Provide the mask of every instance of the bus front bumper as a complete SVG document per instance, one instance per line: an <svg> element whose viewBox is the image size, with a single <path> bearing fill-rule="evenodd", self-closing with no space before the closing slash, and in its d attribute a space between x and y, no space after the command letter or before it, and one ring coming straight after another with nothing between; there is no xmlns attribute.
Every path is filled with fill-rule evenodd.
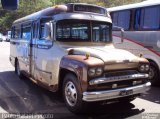
<svg viewBox="0 0 160 119"><path fill-rule="evenodd" d="M141 85L135 86L124 88L112 90L102 91L86 92L83 93L83 101L89 102L100 101L111 99L114 99L123 97L130 96L138 94L140 94L149 90L151 85L151 83L149 82L146 83Z"/></svg>

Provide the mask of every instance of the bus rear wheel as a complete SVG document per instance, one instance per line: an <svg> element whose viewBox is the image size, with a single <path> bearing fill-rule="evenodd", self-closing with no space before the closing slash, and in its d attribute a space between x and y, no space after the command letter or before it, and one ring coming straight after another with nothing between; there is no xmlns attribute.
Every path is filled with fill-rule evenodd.
<svg viewBox="0 0 160 119"><path fill-rule="evenodd" d="M159 71L157 66L154 62L150 62L150 67L149 76L149 80L152 84L153 85L157 85L160 81L158 79L159 75ZM157 84L157 82L158 82L158 83Z"/></svg>
<svg viewBox="0 0 160 119"><path fill-rule="evenodd" d="M15 65L15 72L17 76L21 79L23 78L23 74L22 74L20 69L19 62L20 61L16 60Z"/></svg>

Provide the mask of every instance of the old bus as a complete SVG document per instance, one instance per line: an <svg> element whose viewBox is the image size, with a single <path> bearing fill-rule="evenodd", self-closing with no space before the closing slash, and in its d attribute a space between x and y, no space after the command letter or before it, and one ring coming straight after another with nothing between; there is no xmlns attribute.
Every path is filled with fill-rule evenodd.
<svg viewBox="0 0 160 119"><path fill-rule="evenodd" d="M107 9L111 14L113 22L113 25L117 26L122 27L125 29L124 37L124 41L122 43L119 38L120 37L120 32L115 30L113 33L113 41L116 48L121 48L129 51L136 55L143 54L144 57L150 61L150 70L149 75L150 81L154 84L160 84L160 34L160 1L158 0L148 0L150 1L146 1L139 3L121 6L116 7Z"/></svg>
<svg viewBox="0 0 160 119"><path fill-rule="evenodd" d="M54 7L50 7L38 12L17 20L13 23L12 30L12 35L10 49L10 60L15 68L15 72L21 79L24 74L35 83L46 88L47 89L54 92L61 90L63 94L66 105L71 112L82 112L87 102L92 102L116 99L130 101L140 94L148 90L151 84L148 80L149 62L145 58L136 56L125 50L115 49L112 43L112 22L110 16L104 7L79 3L71 3L64 5L59 5Z"/></svg>

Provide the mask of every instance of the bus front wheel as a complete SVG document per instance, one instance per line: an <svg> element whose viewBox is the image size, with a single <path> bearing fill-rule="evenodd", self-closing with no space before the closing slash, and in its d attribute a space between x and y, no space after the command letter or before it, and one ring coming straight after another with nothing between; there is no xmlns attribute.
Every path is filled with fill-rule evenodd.
<svg viewBox="0 0 160 119"><path fill-rule="evenodd" d="M150 62L150 66L149 77L150 82L154 85L155 85L159 84L156 82L160 82L158 79L159 75L159 71L157 66L154 62Z"/></svg>
<svg viewBox="0 0 160 119"><path fill-rule="evenodd" d="M71 74L67 74L64 79L63 84L63 94L64 100L68 109L72 112L77 113L81 113L83 109L81 109L85 107L84 104L83 100L82 99L82 95L80 90L81 90L80 86L77 80L77 77L75 75Z"/></svg>

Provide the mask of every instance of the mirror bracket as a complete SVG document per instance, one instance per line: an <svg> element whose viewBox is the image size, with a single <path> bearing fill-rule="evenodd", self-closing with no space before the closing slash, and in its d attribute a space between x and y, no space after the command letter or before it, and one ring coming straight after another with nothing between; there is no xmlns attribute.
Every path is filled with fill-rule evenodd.
<svg viewBox="0 0 160 119"><path fill-rule="evenodd" d="M124 29L122 27L114 26L113 25L112 30L119 31L121 31L121 38L120 36L121 40L121 43L125 42L124 41Z"/></svg>

